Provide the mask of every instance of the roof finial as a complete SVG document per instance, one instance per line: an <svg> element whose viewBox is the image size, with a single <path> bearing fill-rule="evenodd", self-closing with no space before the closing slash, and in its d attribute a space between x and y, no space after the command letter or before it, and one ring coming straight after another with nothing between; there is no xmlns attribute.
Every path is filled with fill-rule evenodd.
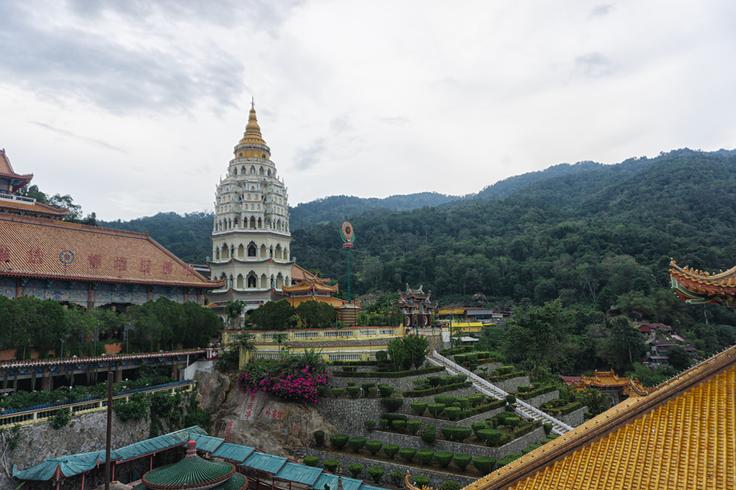
<svg viewBox="0 0 736 490"><path fill-rule="evenodd" d="M252 95L251 100L251 110L254 110L254 98Z"/></svg>

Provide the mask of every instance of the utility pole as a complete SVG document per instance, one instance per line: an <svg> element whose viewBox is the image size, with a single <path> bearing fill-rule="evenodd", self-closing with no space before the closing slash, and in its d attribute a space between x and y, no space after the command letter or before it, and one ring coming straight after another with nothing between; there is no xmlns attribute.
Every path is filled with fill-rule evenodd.
<svg viewBox="0 0 736 490"><path fill-rule="evenodd" d="M113 394L113 373L112 369L109 369L107 375L107 421L106 425L105 474L105 479L104 486L105 490L110 490L111 472L111 454L112 432L112 416Z"/></svg>

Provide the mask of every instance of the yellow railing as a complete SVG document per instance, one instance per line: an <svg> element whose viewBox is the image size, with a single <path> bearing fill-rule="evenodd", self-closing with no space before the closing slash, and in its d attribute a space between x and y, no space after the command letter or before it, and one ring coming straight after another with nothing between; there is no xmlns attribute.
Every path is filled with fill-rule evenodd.
<svg viewBox="0 0 736 490"><path fill-rule="evenodd" d="M5 414L0 414L0 428L10 427L16 425L28 425L46 422L53 417L61 410L67 410L73 416L102 411L106 409L107 405L107 399L96 399L54 406L46 406L35 409L21 411ZM173 385L166 385L124 394L114 395L112 399L117 400L121 399L128 401L131 396L142 393L150 394L148 393L169 392L172 396L179 392L191 392L196 384L192 381Z"/></svg>

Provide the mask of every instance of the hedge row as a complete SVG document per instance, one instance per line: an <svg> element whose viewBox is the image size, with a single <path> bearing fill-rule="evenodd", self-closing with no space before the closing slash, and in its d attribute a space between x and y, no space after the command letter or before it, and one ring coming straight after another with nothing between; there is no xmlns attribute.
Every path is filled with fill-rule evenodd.
<svg viewBox="0 0 736 490"><path fill-rule="evenodd" d="M553 385L548 385L544 386L535 387L531 386L519 386L517 396L522 399L526 400L557 390L557 388Z"/></svg>
<svg viewBox="0 0 736 490"><path fill-rule="evenodd" d="M488 378L489 381L502 381L510 379L517 377L525 376L528 374L523 371L513 371L509 373L505 374L498 374L496 370L496 374L490 375Z"/></svg>
<svg viewBox="0 0 736 490"><path fill-rule="evenodd" d="M444 367L440 366L430 366L428 367L413 370L393 371L348 372L337 372L333 373L333 377L382 378L399 378L427 374L444 371Z"/></svg>
<svg viewBox="0 0 736 490"><path fill-rule="evenodd" d="M483 403L465 408L455 405L448 405L444 403L440 403L416 402L411 404L412 412L416 415L421 416L428 415L435 418L441 418L443 414L450 420L455 421L460 420L491 410L505 406L506 402L503 400L494 400L487 403ZM428 410L429 414L425 414Z"/></svg>
<svg viewBox="0 0 736 490"><path fill-rule="evenodd" d="M463 382L446 385L442 385L423 389L418 389L410 390L403 392L403 397L418 397L427 396L431 395L464 388L471 386L473 383L465 381Z"/></svg>
<svg viewBox="0 0 736 490"><path fill-rule="evenodd" d="M558 406L550 406L546 403L542 405L542 410L552 415L560 415L567 414L583 406L581 402L574 401L564 405Z"/></svg>
<svg viewBox="0 0 736 490"><path fill-rule="evenodd" d="M331 435L332 448L339 451L343 450L347 444L356 453L364 449L374 457L378 456L380 452L384 458L391 460L398 458L403 463L416 463L426 466L434 465L443 468L448 468L451 464L457 469L464 472L471 463L483 476L496 468L496 462L493 458L482 456L472 457L468 455L459 453L454 454L448 451L434 451L430 449L419 450L412 448L403 448L394 444L384 444L380 441L374 440L366 440L362 437L352 437L342 434ZM316 466L320 463L318 457L308 457L303 460L308 466ZM348 468L356 478L363 469L361 464L361 468ZM328 461L324 461L324 468L334 472L337 466L330 463L328 468ZM465 428L469 433L470 429Z"/></svg>

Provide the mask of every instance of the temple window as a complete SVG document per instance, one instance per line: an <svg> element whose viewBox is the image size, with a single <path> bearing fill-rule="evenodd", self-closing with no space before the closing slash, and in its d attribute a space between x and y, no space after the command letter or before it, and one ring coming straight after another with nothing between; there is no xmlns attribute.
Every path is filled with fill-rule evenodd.
<svg viewBox="0 0 736 490"><path fill-rule="evenodd" d="M239 258L243 258L245 253L245 249L243 245L241 243L238 248L238 256Z"/></svg>
<svg viewBox="0 0 736 490"><path fill-rule="evenodd" d="M237 289L243 289L244 284L244 280L242 274L239 274L237 277Z"/></svg>
<svg viewBox="0 0 736 490"><path fill-rule="evenodd" d="M262 274L260 280L260 287L264 289L268 288L268 279L266 275L264 274Z"/></svg>
<svg viewBox="0 0 736 490"><path fill-rule="evenodd" d="M256 257L257 253L257 249L256 245L252 242L248 245L248 257Z"/></svg>
<svg viewBox="0 0 736 490"><path fill-rule="evenodd" d="M254 272L252 271L248 274L247 283L248 288L256 288L257 286L257 278Z"/></svg>

